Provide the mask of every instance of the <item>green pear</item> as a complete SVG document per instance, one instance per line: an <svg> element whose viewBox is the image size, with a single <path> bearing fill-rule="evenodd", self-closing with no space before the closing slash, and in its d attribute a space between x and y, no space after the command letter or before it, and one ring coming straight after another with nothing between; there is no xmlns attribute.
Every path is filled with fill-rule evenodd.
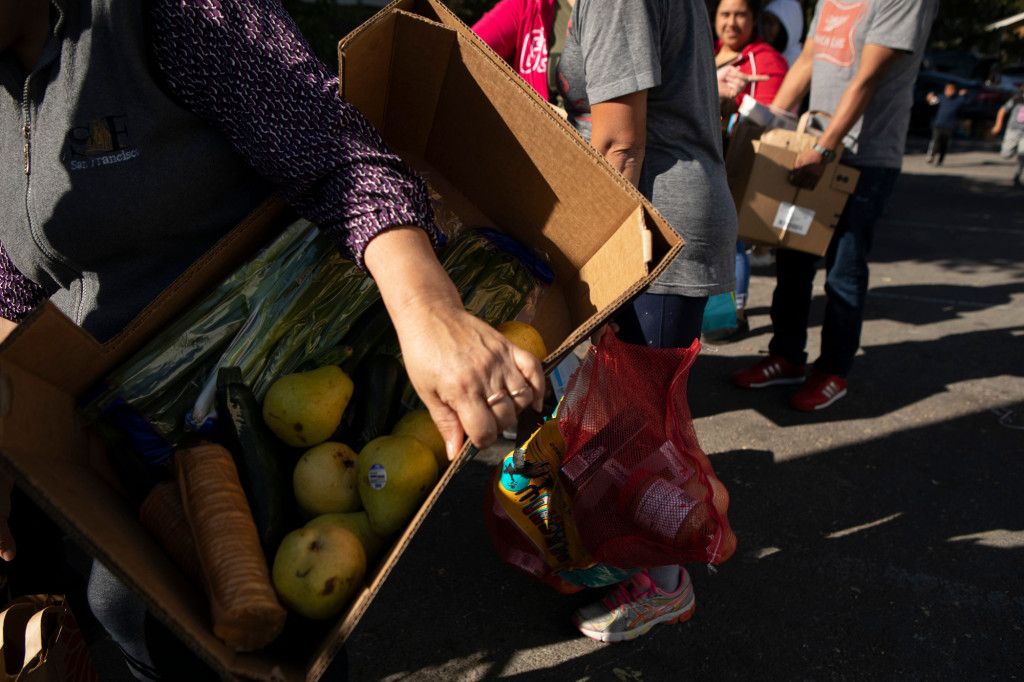
<svg viewBox="0 0 1024 682"><path fill-rule="evenodd" d="M317 516L306 523L304 527L314 527L324 525L336 525L346 529L355 534L361 542L366 554L368 570L375 565L387 546L387 540L373 532L369 524L368 516L364 510L346 513L328 513Z"/></svg>
<svg viewBox="0 0 1024 682"><path fill-rule="evenodd" d="M420 408L408 412L400 418L392 428L391 435L407 435L418 439L430 448L433 453L438 464L439 472L445 470L450 463L447 456L445 440L431 418L428 410Z"/></svg>
<svg viewBox="0 0 1024 682"><path fill-rule="evenodd" d="M322 514L334 512L353 512L362 508L357 488L357 454L348 446L342 443L327 441L308 449L300 458L293 469L293 490L298 508L304 518L309 519Z"/></svg>
<svg viewBox="0 0 1024 682"><path fill-rule="evenodd" d="M287 444L296 447L311 447L327 440L338 426L353 393L353 383L346 373L337 365L327 365L310 371L293 373L281 376L270 385L264 398L263 407L263 417L271 431Z"/></svg>
<svg viewBox="0 0 1024 682"><path fill-rule="evenodd" d="M385 435L370 441L360 452L358 458L358 490L372 530L379 535L388 536L403 529L415 514L438 480L438 468L436 459L430 449L420 441L410 436Z"/></svg>
<svg viewBox="0 0 1024 682"><path fill-rule="evenodd" d="M353 533L336 525L325 525L320 527L296 529L287 534L280 544L274 558L271 575L274 587L282 602L291 610L309 619L324 619L334 617L346 607L363 583L366 570L366 557L361 543Z"/></svg>

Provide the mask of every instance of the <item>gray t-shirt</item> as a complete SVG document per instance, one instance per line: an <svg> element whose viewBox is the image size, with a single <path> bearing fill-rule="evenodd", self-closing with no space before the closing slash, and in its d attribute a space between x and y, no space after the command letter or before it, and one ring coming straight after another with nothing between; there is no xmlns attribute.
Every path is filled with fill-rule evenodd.
<svg viewBox="0 0 1024 682"><path fill-rule="evenodd" d="M590 138L590 106L647 89L647 144L638 187L686 242L681 254L649 289L650 293L704 296L732 291L735 283L734 253L737 229L735 209L727 183L721 148L721 127L710 23L704 3L673 0L577 0L573 8L566 42L559 65L559 86L570 120L586 138Z"/></svg>
<svg viewBox="0 0 1024 682"><path fill-rule="evenodd" d="M1006 111L1005 117L1007 130L1024 131L1024 93L1019 93L1007 100L1001 108Z"/></svg>
<svg viewBox="0 0 1024 682"><path fill-rule="evenodd" d="M866 43L905 52L884 74L863 116L853 127L844 142L849 151L844 152L843 163L861 167L901 167L912 102L913 88L930 28L938 8L938 0L819 0L807 36L814 39L814 58L810 97L810 110L833 113L846 89L859 69L862 49Z"/></svg>

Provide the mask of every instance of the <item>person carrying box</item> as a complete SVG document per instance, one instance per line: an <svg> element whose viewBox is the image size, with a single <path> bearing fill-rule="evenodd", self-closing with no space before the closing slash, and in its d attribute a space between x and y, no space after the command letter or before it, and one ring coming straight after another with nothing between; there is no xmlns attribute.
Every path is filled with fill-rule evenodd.
<svg viewBox="0 0 1024 682"><path fill-rule="evenodd" d="M460 451L465 434L478 448L490 445L527 405L542 409L544 378L539 360L469 313L432 249L443 239L434 225L426 184L393 153L355 107L340 100L337 76L318 60L279 0L244 0L125 3L112 0L0 0L0 202L4 217L0 229L0 336L5 336L47 299L101 343L112 339L187 268L276 190L298 214L319 225L342 252L373 275L398 334L409 378L445 439L450 460ZM142 603L96 561L89 602L129 659L132 673L140 679L203 679L203 669L161 671L151 658L150 622ZM30 571L32 556L19 556L8 524L30 517L29 506L11 508L9 478L0 479L0 556Z"/></svg>
<svg viewBox="0 0 1024 682"><path fill-rule="evenodd" d="M819 0L801 56L789 71L772 105L785 110L793 109L810 90L810 109L833 113L816 146L799 154L788 179L797 187L814 189L840 144L844 144L843 163L860 170L860 181L846 204L825 257L826 275L826 308L821 337L821 353L808 375L806 347L809 314L818 255L779 248L771 312L773 331L768 356L751 367L733 373L732 382L743 388L759 388L780 384L804 384L789 402L795 410L810 411L827 408L847 394L847 377L859 346L869 274L868 261L874 229L884 212L900 172L912 100L912 90L930 28L938 9L938 0Z"/></svg>

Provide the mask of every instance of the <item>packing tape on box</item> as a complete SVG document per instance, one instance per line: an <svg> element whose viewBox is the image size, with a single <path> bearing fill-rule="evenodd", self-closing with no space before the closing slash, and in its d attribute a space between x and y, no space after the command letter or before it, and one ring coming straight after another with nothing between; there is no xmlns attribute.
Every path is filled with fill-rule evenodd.
<svg viewBox="0 0 1024 682"><path fill-rule="evenodd" d="M782 230L782 236L789 232L803 236L807 235L814 218L815 211L786 202L780 202L772 227Z"/></svg>

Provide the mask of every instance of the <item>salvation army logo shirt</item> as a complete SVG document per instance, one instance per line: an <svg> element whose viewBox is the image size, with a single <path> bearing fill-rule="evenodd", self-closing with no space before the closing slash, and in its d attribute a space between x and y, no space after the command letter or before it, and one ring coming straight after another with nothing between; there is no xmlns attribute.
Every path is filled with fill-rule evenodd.
<svg viewBox="0 0 1024 682"><path fill-rule="evenodd" d="M854 37L857 29L864 20L868 9L865 0L847 3L836 0L826 0L823 5L814 40L814 59L820 59L841 67L850 67L856 62L857 56Z"/></svg>

